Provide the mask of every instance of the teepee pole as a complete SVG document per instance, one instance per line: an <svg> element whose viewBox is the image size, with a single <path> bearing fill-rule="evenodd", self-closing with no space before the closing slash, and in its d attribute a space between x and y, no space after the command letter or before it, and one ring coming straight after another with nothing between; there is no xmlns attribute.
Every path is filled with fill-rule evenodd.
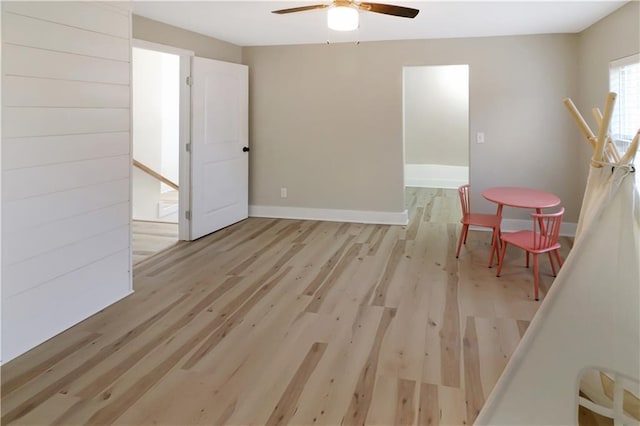
<svg viewBox="0 0 640 426"><path fill-rule="evenodd" d="M612 137L607 136L607 139L605 145L606 152L608 153L611 161L615 163L619 162L621 158L619 153L611 138ZM592 111L593 116L598 126L602 126L602 114L599 108L595 107Z"/></svg>
<svg viewBox="0 0 640 426"><path fill-rule="evenodd" d="M593 109L592 107L592 114L598 126L599 129L602 123L602 114L599 108L598 107L594 107Z"/></svg>
<svg viewBox="0 0 640 426"><path fill-rule="evenodd" d="M633 159L637 151L640 144L640 129L639 129L634 138L631 144L624 155L623 156L620 162L620 164L629 164Z"/></svg>
<svg viewBox="0 0 640 426"><path fill-rule="evenodd" d="M603 167L600 163L603 159L606 139L614 108L615 101L617 96L616 93L610 92L607 96L603 118L600 127L596 145L592 159L592 166L597 167Z"/></svg>
<svg viewBox="0 0 640 426"><path fill-rule="evenodd" d="M596 140L595 136L573 102L570 98L564 98L563 102L573 118L577 125L583 133L591 145L595 148L596 144Z"/></svg>
<svg viewBox="0 0 640 426"><path fill-rule="evenodd" d="M611 138L607 136L606 145L606 150L609 154L610 158L611 161L618 164L621 158L620 155Z"/></svg>

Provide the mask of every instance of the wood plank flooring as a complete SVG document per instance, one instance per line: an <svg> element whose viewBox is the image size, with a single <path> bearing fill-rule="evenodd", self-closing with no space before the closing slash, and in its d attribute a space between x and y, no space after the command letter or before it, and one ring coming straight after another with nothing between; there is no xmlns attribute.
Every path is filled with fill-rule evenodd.
<svg viewBox="0 0 640 426"><path fill-rule="evenodd" d="M134 265L174 245L178 242L178 223L141 221L134 220L132 224L132 260Z"/></svg>
<svg viewBox="0 0 640 426"><path fill-rule="evenodd" d="M456 425L472 423L540 304L533 300L533 279L519 250L508 251L502 278L485 266L490 253L489 233L472 231L459 259L454 258L460 217L456 190L407 189L410 222L408 227L252 218L191 243L180 243L134 268L135 293L2 367L2 424L142 424L189 425L193 424L398 425ZM542 261L542 295L552 282L549 266ZM571 240L563 239L563 256L569 251Z"/></svg>

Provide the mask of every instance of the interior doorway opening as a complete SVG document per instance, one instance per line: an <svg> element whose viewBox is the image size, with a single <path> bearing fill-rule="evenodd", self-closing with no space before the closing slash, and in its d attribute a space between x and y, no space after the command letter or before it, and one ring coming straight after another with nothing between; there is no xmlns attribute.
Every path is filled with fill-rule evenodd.
<svg viewBox="0 0 640 426"><path fill-rule="evenodd" d="M189 124L188 110L183 109L191 95L183 90L186 84L182 84L185 64L188 70L190 52L182 52L170 47L135 40L132 49L132 118L133 122L132 145L132 263L135 264L177 243L178 239L188 239L184 232L188 227L184 213L184 206L188 201L188 180L183 177L188 174L188 166L181 155L183 135Z"/></svg>
<svg viewBox="0 0 640 426"><path fill-rule="evenodd" d="M453 189L469 182L469 65L442 65L440 66L412 66L403 68L403 128L405 155L405 187Z"/></svg>

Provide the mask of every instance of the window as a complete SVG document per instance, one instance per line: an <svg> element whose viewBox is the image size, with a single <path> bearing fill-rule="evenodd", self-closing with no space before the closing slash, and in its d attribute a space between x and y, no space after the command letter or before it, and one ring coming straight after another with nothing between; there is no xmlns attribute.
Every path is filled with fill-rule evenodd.
<svg viewBox="0 0 640 426"><path fill-rule="evenodd" d="M613 112L610 131L615 144L621 153L625 152L640 127L640 53L611 62L609 67L610 85L610 91L618 94L615 108Z"/></svg>

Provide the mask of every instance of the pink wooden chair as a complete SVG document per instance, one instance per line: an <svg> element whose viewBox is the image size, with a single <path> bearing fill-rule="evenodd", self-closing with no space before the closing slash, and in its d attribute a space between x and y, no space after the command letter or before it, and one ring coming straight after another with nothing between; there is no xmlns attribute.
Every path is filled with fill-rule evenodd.
<svg viewBox="0 0 640 426"><path fill-rule="evenodd" d="M466 244L468 230L470 225L488 228L491 228L493 232L492 239L492 249L489 264L489 268L493 266L494 254L497 250L497 243L500 236L500 217L495 214L470 213L470 209L469 192L470 184L459 186L458 191L463 215L460 221L462 224L462 229L459 238L456 255L458 259L462 244Z"/></svg>
<svg viewBox="0 0 640 426"><path fill-rule="evenodd" d="M499 264L496 276L500 276L501 270L503 265L507 244L512 244L526 251L526 267L529 268L529 253L533 253L535 301L539 301L539 269L538 254L546 253L548 254L554 278L556 275L556 270L551 253L555 254L558 264L559 269L562 265L562 260L559 253L561 246L558 242L560 227L564 211L563 207L559 212L550 214L536 213L531 214L533 221L533 230L525 230L503 235L501 239L503 243L501 253L499 259Z"/></svg>

